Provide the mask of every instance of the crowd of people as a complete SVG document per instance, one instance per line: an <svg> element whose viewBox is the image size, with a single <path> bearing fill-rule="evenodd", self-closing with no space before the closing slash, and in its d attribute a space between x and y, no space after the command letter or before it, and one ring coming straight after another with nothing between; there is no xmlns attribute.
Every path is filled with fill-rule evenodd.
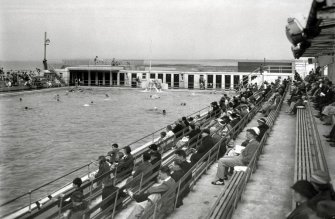
<svg viewBox="0 0 335 219"><path fill-rule="evenodd" d="M117 144L112 144L112 149L106 156L99 156L99 170L94 176L97 180L97 184L101 184L103 188L110 186L112 189L106 189L102 191L103 199L112 195L118 188L110 185L111 177L116 172L118 177L127 175L125 190L122 191L121 200L126 194L137 202L128 218L139 218L143 215L156 203L161 199L162 201L158 207L161 214L169 214L174 208L174 204L178 207L183 205L183 199L189 192L189 183L192 179L192 174L188 173L190 169L205 156L208 151L212 148L224 137L228 138L228 143L221 141L219 154L220 160L216 179L212 183L215 185L223 185L228 176L236 165L247 165L258 146L260 140L269 127L266 124L267 109L264 113L264 117L258 120L259 125L247 130L246 141L242 143L243 150L238 151L234 141L233 136L227 135L241 120L246 115L256 106L260 98L255 97L254 92L259 92L261 96L265 96L271 91L274 93L269 100L272 106L277 104L276 99L278 95L282 95L288 82L286 79L281 86L278 82L266 84L256 91L249 89L241 92L238 96L230 97L223 95L219 102L211 102L212 109L204 120L198 117L183 117L179 119L173 125L167 125L166 130L160 133L160 138L154 143L149 146L148 151L142 154L142 162L135 166L135 160L131 153L130 147L124 147L121 152ZM133 193L132 188L148 179L155 174L159 175L154 184L147 189L137 193ZM174 149L173 163L169 166L162 166L162 154L170 148ZM177 201L175 204L176 192L171 192L171 188L174 188L181 178L187 174L186 179L182 183L182 190L178 195Z"/></svg>
<svg viewBox="0 0 335 219"><path fill-rule="evenodd" d="M37 68L34 71L30 70L10 70L6 71L2 66L0 69L0 88L3 87L25 86L30 87L36 86L39 87L51 87L55 86L57 87L61 85L58 81L53 81L46 78L40 76L41 70Z"/></svg>

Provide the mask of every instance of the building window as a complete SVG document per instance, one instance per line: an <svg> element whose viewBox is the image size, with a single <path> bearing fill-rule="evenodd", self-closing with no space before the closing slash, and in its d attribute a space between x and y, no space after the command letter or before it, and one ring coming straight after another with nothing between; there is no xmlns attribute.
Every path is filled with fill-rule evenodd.
<svg viewBox="0 0 335 219"><path fill-rule="evenodd" d="M146 73L142 73L142 79L146 79Z"/></svg>

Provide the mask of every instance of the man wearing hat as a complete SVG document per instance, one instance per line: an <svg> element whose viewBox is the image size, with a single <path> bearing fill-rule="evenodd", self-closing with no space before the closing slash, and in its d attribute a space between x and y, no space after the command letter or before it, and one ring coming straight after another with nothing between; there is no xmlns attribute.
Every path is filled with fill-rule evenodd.
<svg viewBox="0 0 335 219"><path fill-rule="evenodd" d="M214 145L214 143L212 138L210 135L210 130L208 129L204 129L201 134L202 137L201 144L198 148L196 152L196 153L193 154L190 159L191 160L191 164L193 165L205 155Z"/></svg>
<svg viewBox="0 0 335 219"><path fill-rule="evenodd" d="M245 148L241 153L240 155L236 156L225 156L218 161L218 167L215 181L212 182L213 185L224 185L224 180L228 180L227 171L229 167L241 166L245 166L248 165L259 146L259 142L256 140L257 136L258 136L256 132L259 128L251 128L253 129L248 129L246 133L246 137L249 141L248 145Z"/></svg>
<svg viewBox="0 0 335 219"><path fill-rule="evenodd" d="M315 211L309 206L308 201L312 198L317 194L317 191L316 191L311 183L305 180L299 180L291 187L294 191L294 200L299 203L300 203L299 206L294 209L287 217L287 219L291 219L310 218L318 218Z"/></svg>
<svg viewBox="0 0 335 219"><path fill-rule="evenodd" d="M258 129L260 130L259 134L257 138L258 141L260 142L263 137L265 133L269 128L269 127L266 123L266 119L264 118L260 118L257 120L258 124Z"/></svg>

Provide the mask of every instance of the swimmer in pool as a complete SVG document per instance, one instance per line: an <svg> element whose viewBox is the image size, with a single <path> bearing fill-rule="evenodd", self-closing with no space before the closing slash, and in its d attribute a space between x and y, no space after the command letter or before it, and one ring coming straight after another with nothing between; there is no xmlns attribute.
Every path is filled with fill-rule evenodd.
<svg viewBox="0 0 335 219"><path fill-rule="evenodd" d="M22 98L19 98L19 101L22 102Z"/></svg>
<svg viewBox="0 0 335 219"><path fill-rule="evenodd" d="M92 104L95 102L91 101L91 105Z"/></svg>
<svg viewBox="0 0 335 219"><path fill-rule="evenodd" d="M166 110L165 109L162 111L163 115L166 115Z"/></svg>
<svg viewBox="0 0 335 219"><path fill-rule="evenodd" d="M104 95L108 98L110 96L107 94Z"/></svg>
<svg viewBox="0 0 335 219"><path fill-rule="evenodd" d="M25 106L24 110L28 110L32 108L29 107Z"/></svg>

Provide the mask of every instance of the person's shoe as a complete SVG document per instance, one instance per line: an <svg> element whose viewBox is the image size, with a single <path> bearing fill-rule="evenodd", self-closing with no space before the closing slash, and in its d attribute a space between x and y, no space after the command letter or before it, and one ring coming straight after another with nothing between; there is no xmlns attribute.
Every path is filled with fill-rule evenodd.
<svg viewBox="0 0 335 219"><path fill-rule="evenodd" d="M328 146L332 147L335 147L335 144L331 144Z"/></svg>
<svg viewBox="0 0 335 219"><path fill-rule="evenodd" d="M330 142L331 142L335 143L335 140L331 139L325 141Z"/></svg>
<svg viewBox="0 0 335 219"><path fill-rule="evenodd" d="M228 180L228 176L224 176L224 180Z"/></svg>
<svg viewBox="0 0 335 219"><path fill-rule="evenodd" d="M222 179L221 179L211 182L213 185L224 185L224 180Z"/></svg>
<svg viewBox="0 0 335 219"><path fill-rule="evenodd" d="M326 138L331 138L331 136L329 135L322 135Z"/></svg>
<svg viewBox="0 0 335 219"><path fill-rule="evenodd" d="M322 116L320 115L313 115L317 118L320 118Z"/></svg>

